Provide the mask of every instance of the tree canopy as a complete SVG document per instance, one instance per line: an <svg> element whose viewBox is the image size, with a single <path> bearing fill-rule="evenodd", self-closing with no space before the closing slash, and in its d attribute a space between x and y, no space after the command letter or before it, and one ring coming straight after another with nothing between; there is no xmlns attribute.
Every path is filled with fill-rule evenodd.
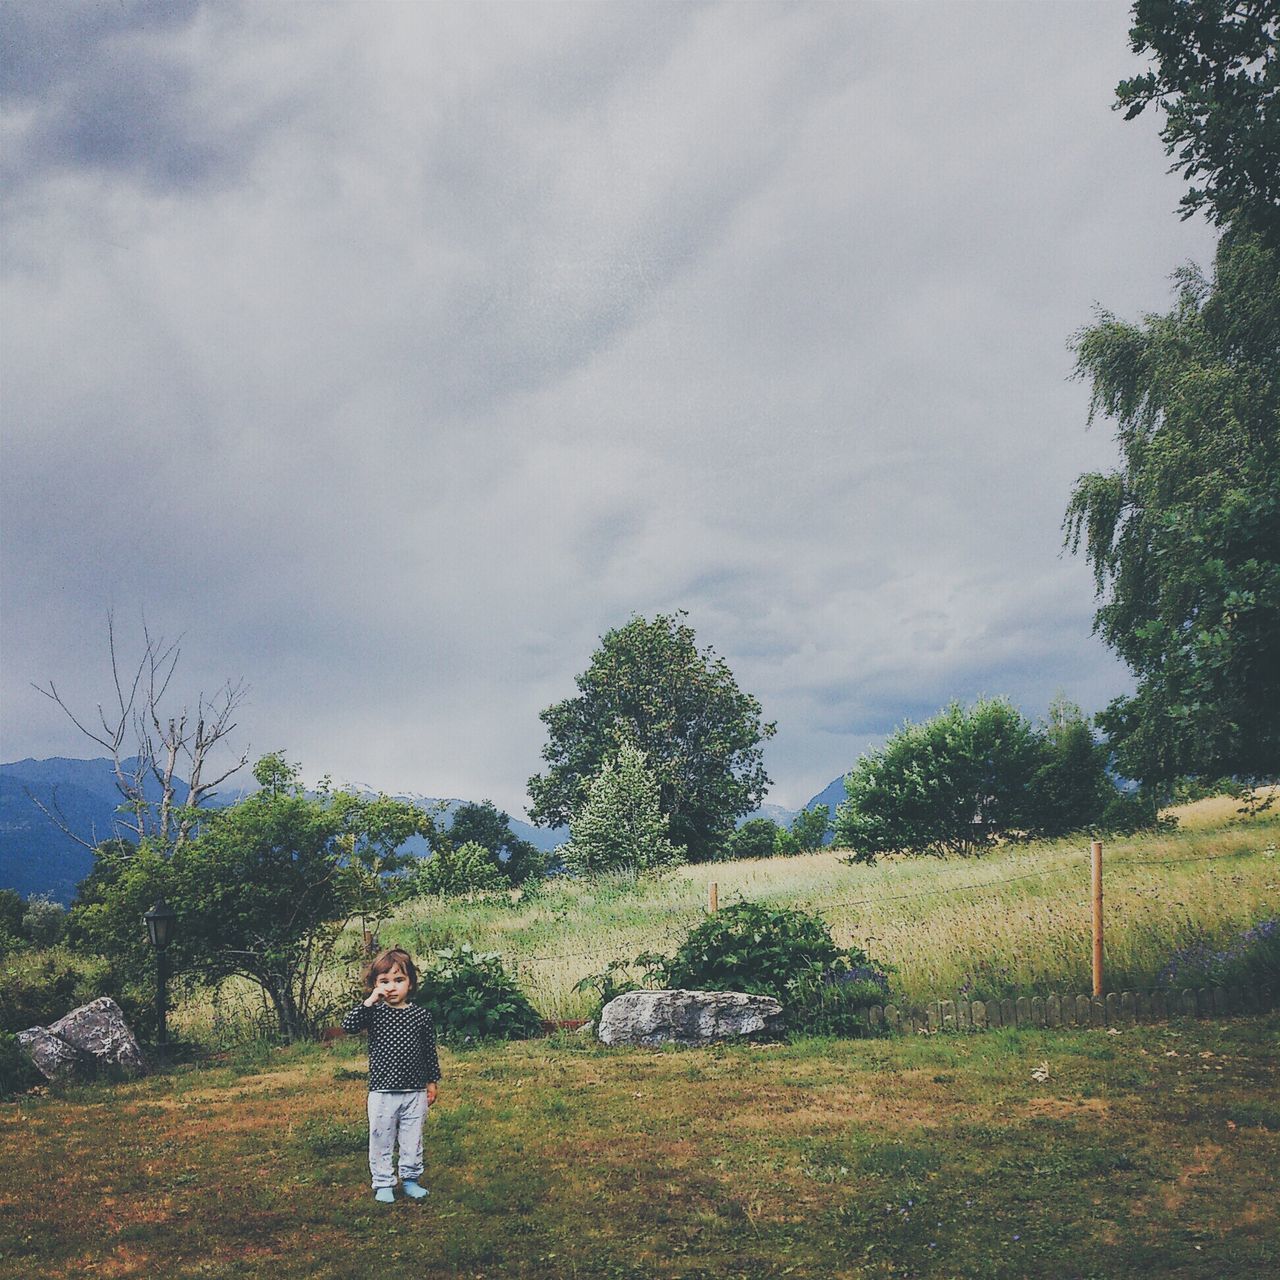
<svg viewBox="0 0 1280 1280"><path fill-rule="evenodd" d="M1152 55L1155 69L1119 83L1116 106L1131 120L1151 104L1166 114L1161 135L1175 171L1194 182L1180 202L1184 218L1203 208L1217 226L1229 224L1259 232L1273 248L1280 248L1280 59L1276 58L1280 16L1274 0L1135 0L1130 40L1133 53Z"/></svg>
<svg viewBox="0 0 1280 1280"><path fill-rule="evenodd" d="M763 768L762 742L773 735L776 726L764 722L758 700L740 690L727 664L710 649L698 651L694 633L680 613L651 620L634 616L625 626L606 632L586 671L575 679L579 694L541 712L549 736L541 754L549 767L529 780L532 820L545 825L564 825L581 805L590 782L627 742L641 750L659 787L660 809L668 817L672 843L685 848L691 861L711 860L739 817L758 807L770 782Z"/></svg>
<svg viewBox="0 0 1280 1280"><path fill-rule="evenodd" d="M1131 324L1105 312L1074 338L1078 375L1092 384L1091 420L1099 414L1115 420L1122 459L1117 470L1080 476L1063 521L1068 547L1086 551L1101 600L1094 628L1131 668L1138 682L1133 695L1116 699L1098 719L1117 751L1121 772L1164 788L1181 774L1262 778L1280 773L1280 250L1268 248L1257 235L1231 230L1220 241L1212 280L1189 267L1177 273L1178 295L1173 311Z"/></svg>

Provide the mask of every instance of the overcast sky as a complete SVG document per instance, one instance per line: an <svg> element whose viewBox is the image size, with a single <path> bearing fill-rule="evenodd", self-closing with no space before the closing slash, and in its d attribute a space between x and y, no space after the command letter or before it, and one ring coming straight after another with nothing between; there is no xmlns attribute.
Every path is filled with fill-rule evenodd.
<svg viewBox="0 0 1280 1280"><path fill-rule="evenodd" d="M1071 379L1070 335L1101 305L1129 318L1170 305L1170 272L1213 251L1205 224L1180 222L1154 118L1126 123L1110 108L1116 81L1142 67L1127 50L1128 3L250 3L6 2L1 6L3 229L3 758L96 753L29 685L53 677L78 709L107 695L106 612L133 653L142 623L186 641L175 688L190 698L232 676L251 685L237 737L253 753L282 747L305 771L384 788L492 800L519 816L545 735L537 712L569 693L606 629L679 608L779 726L766 754L774 802L796 808L901 722L983 694L1007 694L1034 716L1060 691L1094 712L1127 686L1124 671L1091 633L1094 593L1086 564L1060 554L1062 514L1075 476L1114 459L1110 424L1085 429L1087 388Z"/></svg>

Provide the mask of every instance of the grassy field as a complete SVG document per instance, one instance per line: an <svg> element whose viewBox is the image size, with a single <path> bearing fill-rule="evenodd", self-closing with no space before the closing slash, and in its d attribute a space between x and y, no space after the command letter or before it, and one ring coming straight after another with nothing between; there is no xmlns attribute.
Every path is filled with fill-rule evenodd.
<svg viewBox="0 0 1280 1280"><path fill-rule="evenodd" d="M538 1008L549 1018L586 1017L591 997L573 990L575 983L617 958L631 958L644 951L670 951L704 913L708 881L718 882L721 905L742 897L821 913L840 944L856 943L897 966L896 993L915 1002L968 987L977 998L1090 989L1089 849L1080 840L1006 846L978 859L887 858L874 867L844 865L834 850L797 857L685 867L657 881L558 882L528 901L463 903L421 899L382 928L382 940L401 944L417 955L464 941L503 954ZM1222 797L1182 807L1176 832L1108 841L1105 850L1107 987L1114 989L1151 987L1174 951L1202 938L1219 945L1261 919L1280 916L1280 810L1242 819L1235 801Z"/></svg>
<svg viewBox="0 0 1280 1280"><path fill-rule="evenodd" d="M429 1201L375 1206L366 1181L361 1043L298 1047L122 1084L73 1086L0 1107L0 1277L70 1280L86 1277L463 1278L569 1277L576 1280L732 1280L737 1277L851 1280L856 1277L1258 1277L1280 1266L1280 1018L1074 1032L1015 1031L851 1042L805 1039L774 1047L732 1046L680 1052L612 1050L568 1037L443 1054L444 1086L427 1128Z"/></svg>

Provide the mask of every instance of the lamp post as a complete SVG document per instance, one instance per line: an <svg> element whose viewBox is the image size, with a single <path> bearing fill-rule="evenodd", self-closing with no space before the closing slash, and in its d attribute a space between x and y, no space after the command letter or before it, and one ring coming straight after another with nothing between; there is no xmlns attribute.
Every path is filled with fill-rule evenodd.
<svg viewBox="0 0 1280 1280"><path fill-rule="evenodd" d="M152 909L144 914L150 942L157 952L157 981L156 1008L158 1024L157 1047L158 1057L164 1058L167 1047L167 1034L166 1023L168 966L166 950L172 938L177 915L160 896Z"/></svg>

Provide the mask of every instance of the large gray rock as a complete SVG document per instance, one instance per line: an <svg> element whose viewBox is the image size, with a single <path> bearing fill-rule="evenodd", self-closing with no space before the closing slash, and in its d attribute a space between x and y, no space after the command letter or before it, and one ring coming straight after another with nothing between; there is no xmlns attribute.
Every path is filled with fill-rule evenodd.
<svg viewBox="0 0 1280 1280"><path fill-rule="evenodd" d="M52 1080L72 1073L84 1060L81 1052L43 1027L34 1027L17 1033L16 1038L37 1068L47 1079Z"/></svg>
<svg viewBox="0 0 1280 1280"><path fill-rule="evenodd" d="M597 1034L602 1043L653 1046L672 1044L694 1046L721 1040L746 1037L767 1038L779 1036L783 1029L783 1011L780 1002L772 997L734 992L663 990L629 992L610 1001L602 1011Z"/></svg>
<svg viewBox="0 0 1280 1280"><path fill-rule="evenodd" d="M145 1071L147 1064L139 1045L126 1023L123 1013L115 1001L108 997L101 997L72 1011L51 1025L47 1030L99 1064L131 1071Z"/></svg>

